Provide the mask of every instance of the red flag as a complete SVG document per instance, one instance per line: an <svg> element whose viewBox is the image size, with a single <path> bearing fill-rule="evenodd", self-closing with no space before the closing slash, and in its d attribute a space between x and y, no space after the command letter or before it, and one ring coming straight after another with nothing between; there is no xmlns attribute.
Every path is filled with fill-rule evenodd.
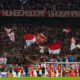
<svg viewBox="0 0 80 80"><path fill-rule="evenodd" d="M55 54L59 54L60 53L61 45L61 41L59 41L55 43L48 46L46 47L49 49L49 53Z"/></svg>
<svg viewBox="0 0 80 80"><path fill-rule="evenodd" d="M48 39L41 33L38 33L37 37L36 38L36 44L39 44L44 42Z"/></svg>
<svg viewBox="0 0 80 80"><path fill-rule="evenodd" d="M29 46L36 41L36 35L29 34L25 34L24 37L24 38L26 41L27 46Z"/></svg>

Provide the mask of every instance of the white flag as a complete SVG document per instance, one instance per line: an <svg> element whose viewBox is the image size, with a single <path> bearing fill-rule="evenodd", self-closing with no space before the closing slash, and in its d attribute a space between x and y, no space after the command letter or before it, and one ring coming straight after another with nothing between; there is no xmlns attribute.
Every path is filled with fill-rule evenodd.
<svg viewBox="0 0 80 80"><path fill-rule="evenodd" d="M10 32L12 33L8 33L8 35L11 41L14 42L15 42L15 37L14 32Z"/></svg>
<svg viewBox="0 0 80 80"><path fill-rule="evenodd" d="M12 29L8 28L4 28L4 30L8 33L10 33Z"/></svg>
<svg viewBox="0 0 80 80"><path fill-rule="evenodd" d="M74 36L72 39L71 37L71 50L75 49L76 47L75 43L76 43Z"/></svg>

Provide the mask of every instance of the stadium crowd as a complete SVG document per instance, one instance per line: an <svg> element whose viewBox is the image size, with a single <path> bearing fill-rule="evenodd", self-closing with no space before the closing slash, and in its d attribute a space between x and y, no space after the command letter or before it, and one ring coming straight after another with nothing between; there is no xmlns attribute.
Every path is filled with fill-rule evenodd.
<svg viewBox="0 0 80 80"><path fill-rule="evenodd" d="M1 53L0 56L5 57L5 55L8 59L8 63L23 63L25 62L24 58L27 58L24 56L28 56L30 59L35 60L39 60L40 62L51 61L62 62L66 62L66 60L70 62L79 62L80 60L80 56L79 52L80 53L79 49L74 49L72 52L70 49L70 39L73 37L77 38L76 39L76 44L79 44L80 40L80 36L79 31L80 31L77 27L77 29L74 27L73 27L70 26L76 26L73 24L74 25L69 25L69 24L65 26L67 27L71 27L71 28L73 30L69 33L71 34L68 34L62 31L62 29L66 28L64 26L64 24L58 23L54 24L56 25L52 24L27 24L23 23L25 24L18 23L20 24L9 24L3 25L1 26L0 37L1 35L0 44L0 49ZM26 43L24 39L24 34L39 34L37 33L42 33L46 36L47 40L45 43L41 44L33 44L30 46L26 47L28 48L23 47L26 46ZM47 49L45 49L44 53L40 53L40 48L37 46L41 45L43 46L51 44L57 42L55 41L59 41L60 40L62 41L62 45L60 54L58 55L53 55L55 56L49 55L49 53ZM6 34L6 30L5 32L4 27L11 28L12 28L12 29L15 33L15 41L16 42L12 43L9 38ZM76 24L79 28L80 24Z"/></svg>
<svg viewBox="0 0 80 80"><path fill-rule="evenodd" d="M59 12L59 10L63 11L68 10L80 10L80 1L78 0L58 0L60 1L56 0L0 0L0 9L3 10L55 10L53 11L58 10Z"/></svg>
<svg viewBox="0 0 80 80"><path fill-rule="evenodd" d="M79 35L80 29L79 30L80 23L77 24L73 23L69 22L71 23L63 23L55 22L57 23L52 24L54 23L49 24L51 23L42 24L41 22L41 24L29 23L9 23L1 24L0 37L1 37L0 42L0 57L2 57L3 59L3 57L7 58L7 65L3 64L2 64L0 68L1 72L5 71L8 72L12 73L12 71L10 70L14 70L16 72L16 76L17 74L19 69L22 73L25 71L27 71L27 72L24 73L28 73L28 69L26 65L36 64L36 63L38 64L42 62L80 62L80 49L75 49L71 51L70 48L70 39L73 37L77 38L76 39L76 44L80 43L80 33ZM35 43L25 48L26 44L25 40L24 39L24 34L33 34L37 35L38 33L42 33L46 36L47 40L46 42L39 44L35 44ZM50 55L47 49L45 49L44 53L40 53L40 50L38 46L41 45L43 46L54 43L60 40L62 41L62 45L60 54L56 55ZM5 30L4 29L5 27L10 28L11 28L13 32L14 30L15 36L15 42L11 42L11 41L7 35ZM64 28L71 28L71 31L68 35L67 33L62 31ZM39 76L38 72L37 70L37 75ZM22 68L19 68L20 67L22 66ZM76 25L77 27L77 28L75 27ZM9 69L7 68L11 68L11 69ZM16 68L17 66L18 68ZM64 76L66 76L65 74ZM68 25L65 25L66 24ZM12 67L11 66L12 64ZM44 71L43 72L44 74Z"/></svg>
<svg viewBox="0 0 80 80"><path fill-rule="evenodd" d="M17 78L20 72L20 77L30 76L34 77L35 69L36 71L37 76L41 76L44 77L46 72L48 75L48 77L56 77L58 72L58 75L59 77L64 76L69 77L73 76L74 77L79 77L80 75L80 64L60 64L48 64L48 67L42 66L41 68L41 63L50 62L58 62L62 63L69 62L80 62L80 49L76 48L78 49L70 50L71 41L70 43L71 38L75 37L76 44L80 44L80 25L79 21L78 23L70 21L71 22L61 22L55 21L51 22L46 20L46 23L37 23L37 21L30 23L9 23L1 23L0 26L0 61L1 59L4 63L4 59L2 58L6 58L7 60L6 64L2 63L1 65L0 63L0 72L4 72L7 72L9 76L7 77L13 77L14 72L16 73ZM0 0L0 10L41 10L48 11L46 10L61 11L79 11L80 9L80 1L78 0ZM26 42L24 38L24 34L29 34L38 35L36 34L40 33L44 34L47 39L44 43L36 44L37 43L32 44L29 46L26 45ZM41 50L39 46L43 46L44 48L47 44L48 45L52 44L58 41L60 41L62 42L61 46L61 50L59 54L49 54L49 52L47 48L46 47L42 53L39 51ZM14 32L15 40L15 42L12 42L7 34L7 33L4 28L8 28L11 29L11 32ZM63 29L67 28L70 29L70 31L69 33L65 32L63 32ZM26 73L26 75L25 76L22 74ZM1 73L0 74L1 78L2 77ZM52 76L53 72L55 74ZM35 66L35 67L32 66L36 65ZM1 64L1 60L0 62Z"/></svg>

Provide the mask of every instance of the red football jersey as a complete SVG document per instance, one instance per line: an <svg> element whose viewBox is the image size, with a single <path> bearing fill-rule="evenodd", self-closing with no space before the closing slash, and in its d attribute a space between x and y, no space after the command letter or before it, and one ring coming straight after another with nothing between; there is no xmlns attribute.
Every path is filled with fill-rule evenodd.
<svg viewBox="0 0 80 80"><path fill-rule="evenodd" d="M78 70L80 70L80 66L78 66Z"/></svg>
<svg viewBox="0 0 80 80"><path fill-rule="evenodd" d="M69 73L71 73L71 67L69 65L68 72Z"/></svg>
<svg viewBox="0 0 80 80"><path fill-rule="evenodd" d="M21 73L23 73L23 69L21 69Z"/></svg>
<svg viewBox="0 0 80 80"><path fill-rule="evenodd" d="M32 72L34 70L32 66L30 69Z"/></svg>
<svg viewBox="0 0 80 80"><path fill-rule="evenodd" d="M61 73L61 66L58 66L58 72Z"/></svg>
<svg viewBox="0 0 80 80"><path fill-rule="evenodd" d="M57 70L55 66L54 68L54 72L56 75L56 70Z"/></svg>
<svg viewBox="0 0 80 80"><path fill-rule="evenodd" d="M15 67L15 70L18 71L19 69L19 67Z"/></svg>
<svg viewBox="0 0 80 80"><path fill-rule="evenodd" d="M46 68L49 70L47 71L50 71L50 67Z"/></svg>

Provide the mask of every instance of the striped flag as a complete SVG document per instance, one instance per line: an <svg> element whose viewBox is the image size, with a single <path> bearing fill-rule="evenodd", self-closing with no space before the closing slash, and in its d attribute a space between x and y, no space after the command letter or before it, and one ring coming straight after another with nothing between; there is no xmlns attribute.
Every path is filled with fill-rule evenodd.
<svg viewBox="0 0 80 80"><path fill-rule="evenodd" d="M49 50L50 55L51 53L54 54L59 54L61 49L61 41L59 41L55 43L48 46L47 47Z"/></svg>
<svg viewBox="0 0 80 80"><path fill-rule="evenodd" d="M13 29L8 28L4 28L4 29L7 33L7 34L12 42L15 42L15 36L14 31L11 30Z"/></svg>
<svg viewBox="0 0 80 80"><path fill-rule="evenodd" d="M29 34L25 34L24 37L24 38L26 41L27 46L29 46L33 43L35 43L36 39L36 35Z"/></svg>

